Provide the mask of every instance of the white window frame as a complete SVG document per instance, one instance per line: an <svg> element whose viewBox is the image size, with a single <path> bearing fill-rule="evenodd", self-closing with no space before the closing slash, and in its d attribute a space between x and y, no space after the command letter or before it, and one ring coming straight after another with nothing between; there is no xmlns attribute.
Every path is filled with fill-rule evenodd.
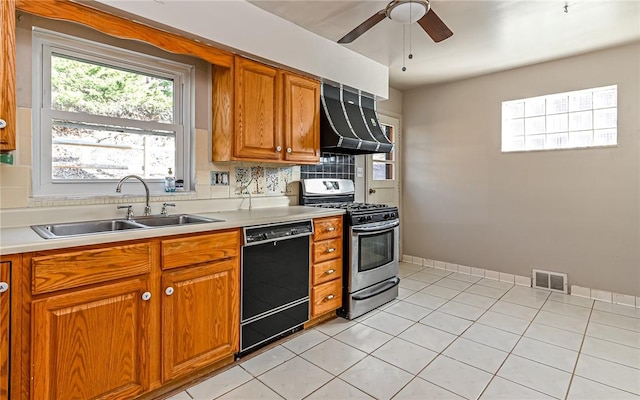
<svg viewBox="0 0 640 400"><path fill-rule="evenodd" d="M617 84L611 85L584 89L507 101L502 102L502 121L501 150L503 153L518 152L529 152L572 149L582 149L602 147L614 147L618 145L617 128L617 113L618 109L617 100L615 106L601 107L595 107L592 101L591 107L579 110L570 110L570 98L581 93L601 91L615 89L617 97ZM593 113L599 110L605 110L607 109L615 109L616 115L616 121L615 128L601 128L601 130L615 130L615 143L599 143L594 140L593 136L599 129L594 126L594 120ZM545 107L545 113L528 116L525 108L523 117L516 117L510 118L505 114L505 110L511 105L528 102L526 101L544 101ZM591 144L572 145L569 141L566 145L555 145L548 143L549 136L566 134L569 139L572 133L577 134L591 131L592 139ZM570 115L589 111L592 113L591 128L583 130L571 129ZM508 131L509 122L522 120L523 134L515 137L522 137L524 141L523 148L511 147L508 143L509 139L514 138ZM538 118L543 116L546 120L544 131L527 134L526 128L528 119ZM550 131L547 125L550 117L562 116L566 116L566 121L567 126L566 130L558 131ZM562 98L567 98L567 111L556 113L548 113L548 101L557 100ZM545 144L544 148L532 147L528 147L528 138L537 137L541 137L544 136Z"/></svg>
<svg viewBox="0 0 640 400"><path fill-rule="evenodd" d="M33 66L33 196L75 196L115 195L115 187L118 179L108 180L77 180L53 181L52 176L52 119L66 119L77 120L80 116L83 122L123 126L150 131L174 131L176 147L174 176L184 180L185 190L193 189L193 126L195 118L194 104L195 92L193 85L195 81L195 70L193 66L119 48L112 46L41 29L34 28L32 36ZM68 56L164 78L172 79L174 83L174 120L172 124L119 118L56 110L51 110L51 57L52 53ZM163 179L144 179L152 192L164 192Z"/></svg>

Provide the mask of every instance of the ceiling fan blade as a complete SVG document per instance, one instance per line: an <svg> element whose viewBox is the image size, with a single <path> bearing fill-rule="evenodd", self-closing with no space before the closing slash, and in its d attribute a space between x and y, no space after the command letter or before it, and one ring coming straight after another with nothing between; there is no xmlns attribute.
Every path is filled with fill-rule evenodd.
<svg viewBox="0 0 640 400"><path fill-rule="evenodd" d="M437 43L451 37L453 33L436 14L431 8L421 19L417 21L418 23L423 29L432 39L433 41Z"/></svg>
<svg viewBox="0 0 640 400"><path fill-rule="evenodd" d="M386 18L385 10L381 10L365 21L343 37L337 43L350 43L359 37L373 27L382 20Z"/></svg>

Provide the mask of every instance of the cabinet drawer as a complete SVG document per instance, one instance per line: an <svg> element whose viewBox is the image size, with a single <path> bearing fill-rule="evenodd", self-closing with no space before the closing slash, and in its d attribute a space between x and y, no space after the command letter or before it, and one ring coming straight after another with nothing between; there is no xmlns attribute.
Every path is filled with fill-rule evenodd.
<svg viewBox="0 0 640 400"><path fill-rule="evenodd" d="M342 258L338 258L331 260L327 261L313 265L312 270L312 284L316 285L330 281L342 277Z"/></svg>
<svg viewBox="0 0 640 400"><path fill-rule="evenodd" d="M85 285L108 281L150 272L151 264L151 243L146 243L103 248L44 256L33 256L32 261L33 276L32 285L33 294L38 294L50 292L57 290L74 288Z"/></svg>
<svg viewBox="0 0 640 400"><path fill-rule="evenodd" d="M312 303L312 318L330 311L340 308L342 305L342 280L338 279L313 287L311 299Z"/></svg>
<svg viewBox="0 0 640 400"><path fill-rule="evenodd" d="M239 256L240 241L239 230L216 233L183 238L162 240L162 268L167 269L234 257Z"/></svg>
<svg viewBox="0 0 640 400"><path fill-rule="evenodd" d="M313 264L320 262L342 257L342 238L335 238L337 239L332 239L316 242L313 243Z"/></svg>
<svg viewBox="0 0 640 400"><path fill-rule="evenodd" d="M314 226L314 231L313 240L316 241L339 237L342 236L343 226L343 215L334 217L318 218L313 220Z"/></svg>

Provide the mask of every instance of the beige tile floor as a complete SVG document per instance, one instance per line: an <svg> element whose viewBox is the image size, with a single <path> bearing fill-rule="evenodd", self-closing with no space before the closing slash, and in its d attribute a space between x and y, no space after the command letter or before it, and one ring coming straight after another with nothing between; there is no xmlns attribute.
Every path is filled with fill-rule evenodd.
<svg viewBox="0 0 640 400"><path fill-rule="evenodd" d="M170 400L252 399L551 399L640 399L640 309L599 302L436 269L401 263L400 274L402 278L399 298L353 321L339 318L298 334L255 356L249 356L232 367L173 396Z"/></svg>

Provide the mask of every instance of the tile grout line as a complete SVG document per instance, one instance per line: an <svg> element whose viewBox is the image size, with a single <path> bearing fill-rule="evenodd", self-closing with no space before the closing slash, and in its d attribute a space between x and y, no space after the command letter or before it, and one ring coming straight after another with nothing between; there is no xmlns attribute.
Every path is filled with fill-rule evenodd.
<svg viewBox="0 0 640 400"><path fill-rule="evenodd" d="M582 337L582 342L581 340L580 346L578 350L578 355L574 364L574 365L566 392L564 398L567 399L569 395L574 378L578 363L582 354L582 349L587 335L586 335L593 310L595 305L595 301L591 306L589 316L587 320Z"/></svg>

